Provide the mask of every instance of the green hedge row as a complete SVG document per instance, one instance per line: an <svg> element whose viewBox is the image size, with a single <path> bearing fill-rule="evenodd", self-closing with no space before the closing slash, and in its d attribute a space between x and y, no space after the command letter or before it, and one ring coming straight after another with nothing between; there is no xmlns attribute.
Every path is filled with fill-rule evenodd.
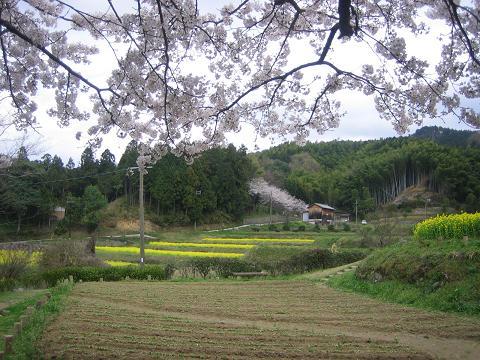
<svg viewBox="0 0 480 360"><path fill-rule="evenodd" d="M255 265L251 264L239 259L231 258L193 258L187 265L196 273L205 278L206 278L211 271L215 272L217 276L223 278L227 278L233 275L233 273L239 272L243 272L260 271Z"/></svg>
<svg viewBox="0 0 480 360"><path fill-rule="evenodd" d="M310 271L335 267L351 263L362 259L366 257L367 253L363 251L351 250L344 250L337 252L333 252L328 249L320 249L310 249L294 255L277 263L272 264L270 269L266 269L275 274L292 274L308 272Z"/></svg>
<svg viewBox="0 0 480 360"><path fill-rule="evenodd" d="M146 280L150 274L152 279L159 280L163 280L168 279L171 275L173 270L169 267L165 267L152 265L146 265L142 268L136 266L114 267L70 267L58 268L45 271L40 274L41 278L50 286L54 286L59 280L67 279L72 275L75 281L98 281L102 278L106 281L117 281L125 279L127 276L132 279L141 280Z"/></svg>

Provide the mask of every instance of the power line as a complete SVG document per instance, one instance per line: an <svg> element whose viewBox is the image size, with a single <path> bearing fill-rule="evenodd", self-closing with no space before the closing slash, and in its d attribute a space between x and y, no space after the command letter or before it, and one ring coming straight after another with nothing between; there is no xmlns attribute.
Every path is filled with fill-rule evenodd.
<svg viewBox="0 0 480 360"><path fill-rule="evenodd" d="M73 180L88 178L92 178L100 176L103 176L119 172L124 172L129 169L127 168L123 168L125 169L119 169L112 171L101 173L99 173L88 175L76 177L72 177L63 179L52 180L42 181L31 183L34 184L39 184L50 183L66 181ZM0 174L0 175L7 176L11 178L20 178L28 176L41 175L45 175L45 173L36 173L32 174L26 174L17 176L13 176L9 174Z"/></svg>

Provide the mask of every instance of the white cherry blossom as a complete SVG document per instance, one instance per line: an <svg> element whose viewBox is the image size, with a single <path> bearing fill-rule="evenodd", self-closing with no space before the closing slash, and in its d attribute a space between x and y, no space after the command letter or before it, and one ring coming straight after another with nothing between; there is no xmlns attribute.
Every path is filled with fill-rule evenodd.
<svg viewBox="0 0 480 360"><path fill-rule="evenodd" d="M15 109L14 120L17 129L35 126L38 116L35 94L50 88L54 93L54 104L48 113L61 126L93 118L97 123L87 131L94 144L113 129L120 138L128 135L145 145L145 155L154 160L169 151L192 158L195 154L225 141L225 132L238 132L244 124L252 124L260 136L293 135L298 142L304 141L312 131L321 133L338 125L349 101L341 95L346 88L374 98L377 111L402 134L412 123L421 124L424 119L452 116L474 128L480 128L480 116L477 104L480 97L480 1L432 0L357 0L251 0L235 1L214 13L201 12L195 0L130 0L118 5L110 0L101 2L107 10L91 11L82 2L70 0L0 0L0 100L2 108ZM101 45L107 47L115 60L103 84L81 74ZM441 49L435 62L428 49L412 52L409 41L435 32ZM80 107L78 99L86 92L91 101L91 108ZM333 51L337 48L351 49L347 59L339 59ZM372 56L357 57L359 49L367 50Z"/></svg>

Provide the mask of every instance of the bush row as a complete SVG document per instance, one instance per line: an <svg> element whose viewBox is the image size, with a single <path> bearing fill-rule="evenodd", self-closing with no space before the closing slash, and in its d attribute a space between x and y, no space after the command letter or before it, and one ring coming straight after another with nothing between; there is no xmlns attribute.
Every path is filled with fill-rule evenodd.
<svg viewBox="0 0 480 360"><path fill-rule="evenodd" d="M57 268L45 271L40 274L41 279L49 286L53 286L60 280L69 278L69 276L73 276L74 281L98 281L102 278L106 281L117 281L125 279L127 276L132 279L141 280L146 280L150 274L152 279L159 280L168 279L172 274L172 269L169 267L150 265L146 265L142 268L135 266L113 267L94 267L90 266L82 267L78 266L70 267Z"/></svg>
<svg viewBox="0 0 480 360"><path fill-rule="evenodd" d="M258 271L259 269L254 265L239 259L231 258L196 258L189 261L185 266L184 270L190 269L194 276L199 275L205 278L213 271L218 277L227 278L238 272L245 272Z"/></svg>
<svg viewBox="0 0 480 360"><path fill-rule="evenodd" d="M424 221L416 225L414 231L414 235L416 239L437 239L441 238L448 239L460 239L464 236L480 237L480 213L471 214L463 213L464 214L446 215L442 215L427 219Z"/></svg>
<svg viewBox="0 0 480 360"><path fill-rule="evenodd" d="M354 262L365 258L367 252L355 250L344 250L337 252L333 252L328 249L310 249L277 262L271 262L262 267L274 275L287 274L295 274L307 272L315 270L330 268Z"/></svg>
<svg viewBox="0 0 480 360"><path fill-rule="evenodd" d="M367 253L363 251L353 250L344 250L337 252L333 252L327 249L310 249L295 253L277 254L277 256L267 258L258 254L241 259L213 258L197 258L191 260L178 270L184 274L182 276L200 276L205 278L213 273L216 277L225 278L231 277L234 273L247 272L258 272L262 270L268 271L271 275L284 275L301 273L321 269L339 266L357 261L365 257ZM272 249L265 247L265 250L271 251L277 248Z"/></svg>
<svg viewBox="0 0 480 360"><path fill-rule="evenodd" d="M260 232L261 230L265 230L278 232L283 231L289 231L298 232L313 231L318 232L323 231L318 223L314 225L309 225L294 223L284 223L283 225L277 224L271 224L266 227L253 226L249 229L254 232ZM342 223L341 229L346 232L351 231L350 225L346 223ZM337 229L335 225L331 224L327 226L327 230L333 232L341 231Z"/></svg>

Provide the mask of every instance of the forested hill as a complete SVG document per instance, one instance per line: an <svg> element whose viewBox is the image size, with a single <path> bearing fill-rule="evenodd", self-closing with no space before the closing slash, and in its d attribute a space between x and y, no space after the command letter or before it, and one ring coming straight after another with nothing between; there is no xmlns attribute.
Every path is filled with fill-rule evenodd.
<svg viewBox="0 0 480 360"><path fill-rule="evenodd" d="M65 219L57 223L55 230L59 234L67 229L92 230L100 223L101 214L95 213L109 202L115 201L121 211L110 215L127 217L132 213L135 218L139 196L139 177L137 169L137 142L131 141L117 164L114 156L107 148L97 160L92 148L86 147L77 166L71 158L65 166L58 155L44 154L40 160L30 160L25 148L21 148L9 167L0 170L0 238L11 238L49 226L54 208L65 208ZM205 151L190 167L184 159L168 154L149 169L144 181L144 192L146 215L149 220L159 225L190 225L197 221L221 223L241 219L251 206L251 198L249 194L249 183L255 172L244 147L237 149L231 145L222 149L218 148Z"/></svg>
<svg viewBox="0 0 480 360"><path fill-rule="evenodd" d="M414 136L364 141L336 141L316 143L308 143L304 146L288 143L252 155L262 175L268 181L286 189L292 194L307 202L324 202L349 211L353 210L355 201L359 202L360 209L364 212L374 209L377 205L387 203L393 200L409 186L422 186L431 191L437 192L444 202L450 205L462 207L466 210L477 210L480 202L480 148L467 139L479 135L472 132L459 131L437 128L426 128L417 132ZM426 134L438 134L425 139ZM456 144L451 146L442 144Z"/></svg>
<svg viewBox="0 0 480 360"><path fill-rule="evenodd" d="M422 139L428 139L433 141L442 145L464 147L472 146L473 147L480 147L480 134L478 131L462 130L458 130L434 126L426 126L419 129L410 137Z"/></svg>

